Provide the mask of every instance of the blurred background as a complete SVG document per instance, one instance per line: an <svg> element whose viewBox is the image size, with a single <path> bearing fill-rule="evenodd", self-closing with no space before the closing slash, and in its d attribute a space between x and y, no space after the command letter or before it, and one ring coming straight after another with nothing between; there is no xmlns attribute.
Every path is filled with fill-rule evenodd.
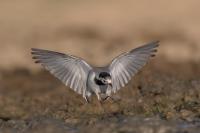
<svg viewBox="0 0 200 133"><path fill-rule="evenodd" d="M80 56L87 60L92 64L101 65L109 62L114 57L120 53L154 40L160 40L161 46L159 50L159 57L163 57L167 60L175 62L194 61L199 62L200 58L200 27L200 21L199 8L200 2L193 0L185 2L179 0L175 0L170 2L166 1L152 1L140 0L142 1L128 0L115 1L113 0L108 1L104 0L100 1L83 0L85 1L75 0L58 1L52 0L30 0L28 1L24 0L18 1L0 0L0 7L0 66L3 68L13 68L17 66L20 67L34 68L38 66L33 64L30 54L30 48L34 47L39 48L54 50Z"/></svg>
<svg viewBox="0 0 200 133"><path fill-rule="evenodd" d="M199 132L200 122L200 10L200 1L195 0L185 1L179 0L167 1L153 0L155 1L139 0L103 0L99 1L85 0L23 0L0 0L0 132L13 131L42 132L60 132L62 133L66 131L74 133L81 131L90 132L111 132L115 131L124 132L139 132L143 133L162 132L162 133L169 132L173 133L181 132L194 133ZM64 85L32 60L30 48L38 48L51 50L79 56L91 64L97 66L102 66L108 63L115 57L121 53L155 40L160 40L160 46L156 57L150 61L148 65L142 69L125 88L120 90L115 96L121 97L121 101L117 102L109 101L104 104L107 113L101 111L95 96L92 103L87 105L82 97Z"/></svg>

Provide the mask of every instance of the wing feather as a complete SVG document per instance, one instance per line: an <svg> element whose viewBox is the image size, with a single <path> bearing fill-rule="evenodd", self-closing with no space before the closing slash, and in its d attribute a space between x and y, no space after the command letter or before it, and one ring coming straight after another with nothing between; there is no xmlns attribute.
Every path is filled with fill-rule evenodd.
<svg viewBox="0 0 200 133"><path fill-rule="evenodd" d="M114 93L122 87L123 87L130 81L131 77L135 75L148 61L151 58L149 57L155 56L155 52L157 52L157 48L159 45L159 41L154 41L156 42L152 42L145 45L132 50L129 52L124 53L113 59L113 60L109 66L109 69L111 74L113 87L112 90Z"/></svg>
<svg viewBox="0 0 200 133"><path fill-rule="evenodd" d="M62 53L46 50L45 50L33 48L31 49L32 51L33 59L37 60L34 62L39 63L40 63L52 74L59 79L66 85L78 93L81 94L87 89L86 85L87 79L88 74L92 67L82 59L71 55L67 55Z"/></svg>

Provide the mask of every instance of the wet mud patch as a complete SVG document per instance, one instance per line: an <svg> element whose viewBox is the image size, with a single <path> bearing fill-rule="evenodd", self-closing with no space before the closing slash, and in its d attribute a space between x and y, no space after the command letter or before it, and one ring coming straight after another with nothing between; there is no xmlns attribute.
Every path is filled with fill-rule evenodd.
<svg viewBox="0 0 200 133"><path fill-rule="evenodd" d="M114 95L114 96L120 99L116 101L109 100L105 102L103 106L104 110L99 106L95 96L91 103L87 105L82 97L63 85L60 81L56 79L44 70L35 72L24 68L19 68L12 70L0 70L0 132L55 132L70 132L74 133L79 132L165 132L197 132L200 128L200 89L200 64L192 62L190 62L175 64L158 59L155 64L154 61L146 66L142 71L137 74L129 84Z"/></svg>

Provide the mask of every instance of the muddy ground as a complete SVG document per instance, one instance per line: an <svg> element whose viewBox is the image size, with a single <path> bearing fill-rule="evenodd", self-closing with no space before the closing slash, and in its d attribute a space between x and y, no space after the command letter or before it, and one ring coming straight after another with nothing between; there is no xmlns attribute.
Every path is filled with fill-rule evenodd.
<svg viewBox="0 0 200 133"><path fill-rule="evenodd" d="M155 57L141 72L139 72L128 85L117 93L116 96L122 98L118 101L107 100L104 104L105 112L100 108L96 99L96 97L93 97L93 102L87 105L82 97L63 85L62 83L45 71L39 71L33 72L24 68L16 68L15 70L9 71L1 70L0 87L0 130L2 133L11 132L49 132L70 132L74 133L79 132L121 132L140 132L149 133L153 132L164 133L170 132L174 133L181 132L197 133L200 129L200 68L199 70L200 64L190 62L179 64L170 63Z"/></svg>

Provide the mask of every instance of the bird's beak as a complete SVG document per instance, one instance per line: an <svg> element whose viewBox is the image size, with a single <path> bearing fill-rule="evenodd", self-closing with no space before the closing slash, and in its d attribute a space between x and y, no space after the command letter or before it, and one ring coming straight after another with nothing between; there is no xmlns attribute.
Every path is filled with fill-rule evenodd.
<svg viewBox="0 0 200 133"><path fill-rule="evenodd" d="M112 87L112 80L111 79L107 79L107 83Z"/></svg>
<svg viewBox="0 0 200 133"><path fill-rule="evenodd" d="M111 79L108 79L106 80L108 84L111 84L112 83Z"/></svg>

